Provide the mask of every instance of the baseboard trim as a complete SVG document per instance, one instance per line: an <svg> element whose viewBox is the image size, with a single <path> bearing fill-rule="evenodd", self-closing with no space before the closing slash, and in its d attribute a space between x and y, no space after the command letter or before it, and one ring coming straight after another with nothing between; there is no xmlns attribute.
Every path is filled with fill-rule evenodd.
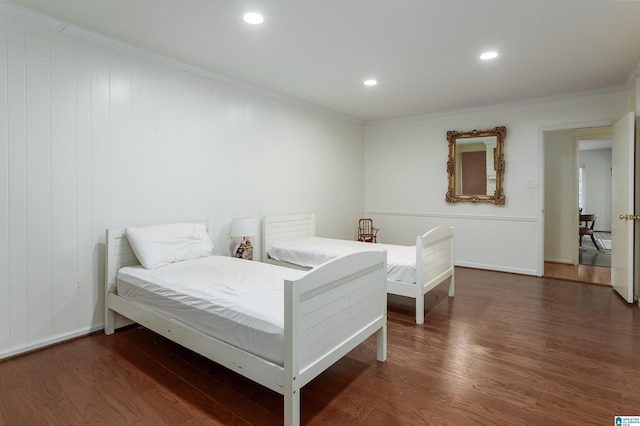
<svg viewBox="0 0 640 426"><path fill-rule="evenodd" d="M25 354L37 350L43 349L49 346L53 345L76 338L85 336L104 329L104 323L87 328L79 329L71 332L62 334L49 338L10 348L0 352L0 360L11 357Z"/></svg>
<svg viewBox="0 0 640 426"><path fill-rule="evenodd" d="M478 269L488 270L518 274L522 275L543 276L533 269L523 268L516 268L499 265L492 265L480 263L468 262L460 262L456 261L455 264L457 266Z"/></svg>

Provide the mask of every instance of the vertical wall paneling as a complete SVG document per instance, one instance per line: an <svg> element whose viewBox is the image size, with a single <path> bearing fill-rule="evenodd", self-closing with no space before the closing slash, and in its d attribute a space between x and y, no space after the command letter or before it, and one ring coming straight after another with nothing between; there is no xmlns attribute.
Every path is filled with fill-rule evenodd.
<svg viewBox="0 0 640 426"><path fill-rule="evenodd" d="M99 284L92 274L92 261L96 245L92 240L92 127L92 112L91 44L76 39L76 88L75 92L76 100L76 127L75 131L76 141L76 179L77 237L78 325L98 324L103 315L102 308L98 306Z"/></svg>
<svg viewBox="0 0 640 426"><path fill-rule="evenodd" d="M69 330L75 330L78 325L78 305L77 290L78 286L77 267L78 258L77 229L77 185L76 181L77 163L76 116L77 112L76 101L76 55L74 38L55 32L51 32L51 186L52 204L51 208L52 228L52 288L52 334L57 335Z"/></svg>
<svg viewBox="0 0 640 426"><path fill-rule="evenodd" d="M0 194L0 278L0 359L100 328L104 320L105 228L139 226L176 221L208 221L217 254L230 254L229 223L234 216L294 213L316 210L325 235L340 237L345 223L352 224L362 211L362 197L364 180L362 123L258 94L252 91L164 65L152 59L78 39L61 31L0 14L0 155Z"/></svg>
<svg viewBox="0 0 640 426"><path fill-rule="evenodd" d="M104 303L104 297L103 293L105 272L104 266L105 246L105 229L111 226L110 211L110 151L109 142L110 138L109 79L109 50L100 46L92 45L91 56L91 75L92 79L91 106L91 173L91 193L92 247L93 260L92 264L93 278L93 284L98 290L98 310ZM99 318L103 318L104 314L100 314Z"/></svg>
<svg viewBox="0 0 640 426"><path fill-rule="evenodd" d="M230 158L240 158L236 151L243 142L236 116L236 105L242 101L236 97L232 97L229 88L214 85L210 83L207 87L207 111L206 120L210 130L208 131L209 161L213 164L218 164L220 160L219 152L229 152ZM242 160L225 168L219 167L213 168L209 175L210 184L207 199L211 216L207 219L223 224L224 217L244 216L252 212L245 206L241 205L241 200L225 205L221 200L232 198L232 191L236 190L236 175L242 173L239 169L247 167ZM263 178L254 178L254 195L251 200L265 207L269 204L262 201L271 191L262 187L272 180L265 175ZM229 227L225 227L212 236L217 247L229 249L228 238ZM253 154L256 158L269 159L273 171L270 175L276 174L277 164L266 154L264 143L259 143ZM279 136L267 125L261 126L265 134L270 134L270 144L277 150Z"/></svg>
<svg viewBox="0 0 640 426"><path fill-rule="evenodd" d="M142 166L145 153L143 147L142 134L143 136L143 118L144 110L142 106L142 98L141 89L144 72L139 61L133 58L131 68L131 91L130 95L131 101L131 139L132 143L131 152L131 161L132 163L131 176L132 198L131 203L131 219L129 223L132 225L143 223L144 219L143 207L145 203L144 197L143 182L144 170Z"/></svg>
<svg viewBox="0 0 640 426"><path fill-rule="evenodd" d="M110 112L110 173L111 179L110 198L111 226L118 227L127 226L132 223L132 210L133 190L131 181L133 164L132 160L131 77L131 56L123 53L111 51L110 56L109 70L110 84L109 88Z"/></svg>
<svg viewBox="0 0 640 426"><path fill-rule="evenodd" d="M169 118L169 109L170 101L167 101L167 70L149 64L144 74L152 79L146 78L141 86L141 91L145 100L143 104L145 122L150 127L145 127L146 132L142 139L144 141L145 155L143 170L146 177L144 190L145 194L145 218L152 223L164 223L169 222L168 211L169 200L167 190L169 177L167 172L169 161L169 139L167 130Z"/></svg>
<svg viewBox="0 0 640 426"><path fill-rule="evenodd" d="M194 84L193 76L180 73L168 73L169 91L165 94L168 112L167 119L169 141L168 148L170 167L167 167L168 183L166 190L168 198L173 201L168 204L168 216L171 221L181 217L187 220L193 220L195 216L194 208L202 199L204 192L200 190L205 184L202 173L207 173L206 153L198 149L199 142L203 139L198 135L200 123L196 120L200 113L197 109L199 100L198 86Z"/></svg>
<svg viewBox="0 0 640 426"><path fill-rule="evenodd" d="M133 57L131 71L132 144L131 149L132 173L131 177L132 197L132 219L131 224L135 225L146 222L155 224L165 222L167 208L166 179L169 172L167 166L166 128L168 122L174 115L165 113L172 105L170 98L165 95L166 88L160 78L161 70L148 61Z"/></svg>
<svg viewBox="0 0 640 426"><path fill-rule="evenodd" d="M0 324L9 324L10 316L10 287L9 264L10 249L9 242L9 165L8 107L7 66L7 29L5 16L0 14ZM0 348L9 346L9 327L0 327Z"/></svg>
<svg viewBox="0 0 640 426"><path fill-rule="evenodd" d="M140 217L134 219L134 223L141 223L145 220L155 224L165 222L162 218L166 216L166 191L161 190L167 186L162 181L166 176L167 153L165 131L165 123L167 119L162 98L163 87L160 78L160 69L145 61L136 61L132 88L134 103L139 111L136 136L137 148L134 154L135 169L138 173L137 178L139 183L134 198L139 199L139 211Z"/></svg>
<svg viewBox="0 0 640 426"><path fill-rule="evenodd" d="M28 341L27 322L27 219L27 173L25 75L25 26L23 21L7 16L6 21L7 56L8 128L8 158L9 170L8 177L10 184L8 201L9 219L9 279L10 315L8 324L9 328L10 346L17 347L25 345Z"/></svg>
<svg viewBox="0 0 640 426"><path fill-rule="evenodd" d="M51 298L52 294L51 269L51 237L52 231L51 202L51 162L50 107L51 103L50 66L50 46L49 31L43 27L27 23L25 27L26 97L27 204L27 211L28 321L28 336L30 341L46 338L51 335Z"/></svg>

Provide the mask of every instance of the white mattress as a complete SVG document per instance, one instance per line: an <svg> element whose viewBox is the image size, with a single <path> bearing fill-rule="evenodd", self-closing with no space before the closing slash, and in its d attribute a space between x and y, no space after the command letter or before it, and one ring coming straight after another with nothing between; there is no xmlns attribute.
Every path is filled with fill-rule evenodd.
<svg viewBox="0 0 640 426"><path fill-rule="evenodd" d="M137 266L121 268L117 277L117 291L120 296L137 302L189 325L201 332L280 365L283 365L284 289L284 279L296 280L306 272L263 263L222 256L208 256L198 259L184 261L149 270Z"/></svg>
<svg viewBox="0 0 640 426"><path fill-rule="evenodd" d="M316 267L336 258L361 251L374 251L387 250L387 280L416 283L416 247L363 242L348 240L334 239L318 237L307 237L307 238L274 244L269 247L268 252L269 257L276 260L310 268Z"/></svg>

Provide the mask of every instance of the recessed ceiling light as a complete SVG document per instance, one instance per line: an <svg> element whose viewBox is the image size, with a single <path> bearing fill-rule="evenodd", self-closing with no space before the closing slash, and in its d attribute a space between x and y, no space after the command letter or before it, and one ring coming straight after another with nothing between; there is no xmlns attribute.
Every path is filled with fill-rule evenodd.
<svg viewBox="0 0 640 426"><path fill-rule="evenodd" d="M373 79L369 79L364 81L364 85L369 86L374 86L378 84L377 80Z"/></svg>
<svg viewBox="0 0 640 426"><path fill-rule="evenodd" d="M485 52L480 55L480 59L484 60L488 60L496 58L498 55L498 53L494 51L487 51L489 52Z"/></svg>
<svg viewBox="0 0 640 426"><path fill-rule="evenodd" d="M252 24L259 24L263 23L264 19L262 15L260 13L250 12L248 13L247 13L243 16L243 20L247 23Z"/></svg>

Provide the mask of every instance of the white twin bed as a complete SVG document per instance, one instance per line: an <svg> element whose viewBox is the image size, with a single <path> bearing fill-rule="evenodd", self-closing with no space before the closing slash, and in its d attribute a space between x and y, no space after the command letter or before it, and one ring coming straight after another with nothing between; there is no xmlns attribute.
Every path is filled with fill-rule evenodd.
<svg viewBox="0 0 640 426"><path fill-rule="evenodd" d="M105 297L105 334L112 334L117 326L128 319L138 323L266 387L284 395L284 418L286 426L300 423L300 389L319 374L373 334L377 335L377 361L386 360L386 257L383 251L360 252L333 260L309 272L224 256L210 255L213 247L203 224L172 224L153 227L107 230L107 255Z"/></svg>
<svg viewBox="0 0 640 426"><path fill-rule="evenodd" d="M406 246L368 243L355 241L316 237L315 213L264 217L262 262L306 270L317 267L328 261L350 254L364 251L387 250L387 293L409 297L415 299L416 324L424 324L424 295L445 280L449 282L448 296L454 297L453 227L441 227L435 228L416 238L416 246Z"/></svg>

